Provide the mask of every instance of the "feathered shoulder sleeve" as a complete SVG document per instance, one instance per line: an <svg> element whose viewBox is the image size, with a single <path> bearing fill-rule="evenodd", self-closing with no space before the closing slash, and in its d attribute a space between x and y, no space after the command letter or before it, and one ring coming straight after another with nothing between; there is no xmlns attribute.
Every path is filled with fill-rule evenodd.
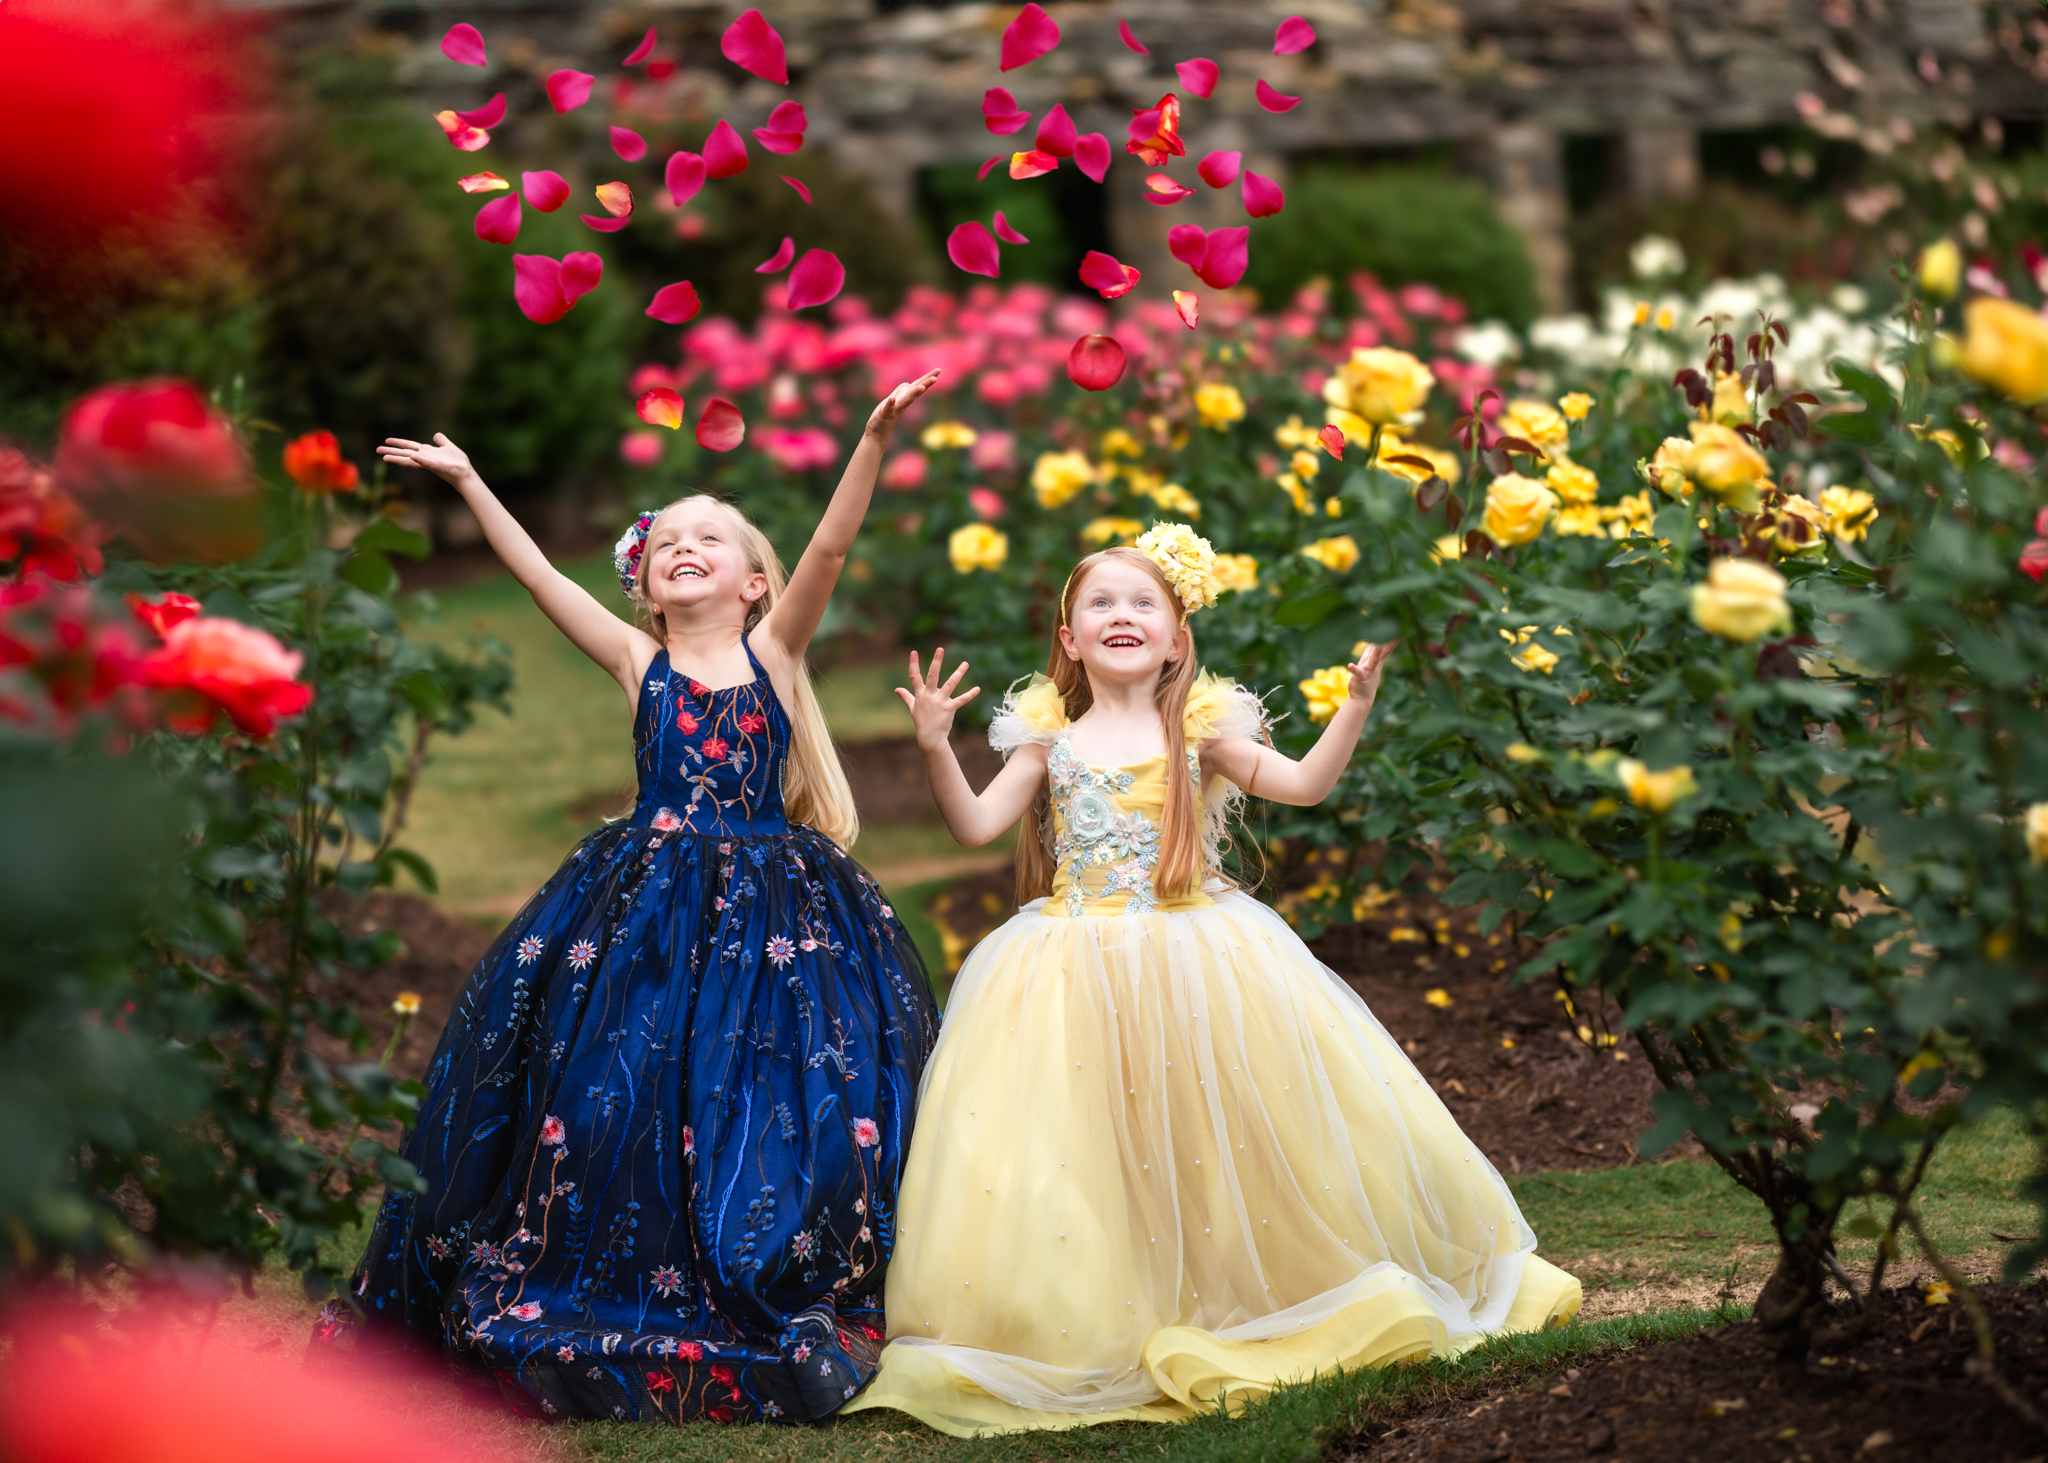
<svg viewBox="0 0 2048 1463"><path fill-rule="evenodd" d="M1269 729L1268 713L1259 697L1247 688L1228 678L1215 676L1204 669L1199 675L1191 691L1184 716L1184 731L1191 748L1209 740L1241 737L1264 741Z"/></svg>
<svg viewBox="0 0 2048 1463"><path fill-rule="evenodd" d="M990 745L1005 756L1027 743L1050 744L1066 731L1069 722L1063 697L1057 686L1043 673L1035 673L1021 689L1013 686L989 726Z"/></svg>

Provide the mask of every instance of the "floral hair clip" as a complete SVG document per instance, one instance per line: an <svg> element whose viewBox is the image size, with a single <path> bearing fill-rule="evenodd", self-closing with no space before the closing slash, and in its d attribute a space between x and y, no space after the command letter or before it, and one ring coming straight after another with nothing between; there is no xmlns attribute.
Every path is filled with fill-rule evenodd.
<svg viewBox="0 0 2048 1463"><path fill-rule="evenodd" d="M657 514L657 510L643 510L615 544L613 555L614 567L623 591L630 600L637 600L638 575L648 533Z"/></svg>
<svg viewBox="0 0 2048 1463"><path fill-rule="evenodd" d="M1183 605L1183 618L1216 602L1221 588L1215 569L1216 557L1212 544L1184 523L1156 523L1138 539L1135 546L1154 562Z"/></svg>

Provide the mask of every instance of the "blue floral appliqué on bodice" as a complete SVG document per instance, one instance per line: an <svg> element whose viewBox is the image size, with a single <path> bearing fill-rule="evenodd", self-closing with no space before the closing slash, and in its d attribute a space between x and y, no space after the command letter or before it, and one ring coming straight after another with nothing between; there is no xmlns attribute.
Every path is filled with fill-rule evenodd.
<svg viewBox="0 0 2048 1463"><path fill-rule="evenodd" d="M644 678L634 723L639 796L630 823L660 832L677 831L717 836L769 835L788 832L782 789L783 763L793 730L764 668L746 644L754 679L742 685L714 690L672 668L666 648L657 653Z"/></svg>

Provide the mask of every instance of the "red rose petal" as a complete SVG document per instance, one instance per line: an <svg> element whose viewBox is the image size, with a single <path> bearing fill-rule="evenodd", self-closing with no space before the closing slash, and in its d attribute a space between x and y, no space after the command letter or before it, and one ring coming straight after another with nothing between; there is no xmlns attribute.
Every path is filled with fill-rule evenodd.
<svg viewBox="0 0 2048 1463"><path fill-rule="evenodd" d="M1200 304L1199 296L1192 292L1175 290L1172 295L1176 311L1186 327L1193 330L1199 324Z"/></svg>
<svg viewBox="0 0 2048 1463"><path fill-rule="evenodd" d="M811 191L808 186L798 179L787 175L779 175L784 182L794 189L807 205L813 202Z"/></svg>
<svg viewBox="0 0 2048 1463"><path fill-rule="evenodd" d="M592 74L566 68L555 71L548 77L545 86L551 104L557 113L563 114L581 107L588 101L595 79Z"/></svg>
<svg viewBox="0 0 2048 1463"><path fill-rule="evenodd" d="M635 404L636 415L647 425L664 427L674 430L679 428L684 418L685 401L674 389L664 386L656 386L639 397Z"/></svg>
<svg viewBox="0 0 2048 1463"><path fill-rule="evenodd" d="M756 9L749 9L740 15L723 34L720 49L723 56L750 73L775 83L787 85L788 79L785 45L781 36Z"/></svg>
<svg viewBox="0 0 2048 1463"><path fill-rule="evenodd" d="M950 234L947 243L947 253L950 260L963 271L992 278L1000 278L1000 249L986 227L976 220L958 225Z"/></svg>
<svg viewBox="0 0 2048 1463"><path fill-rule="evenodd" d="M1164 173L1152 175L1146 178L1147 202L1162 206L1175 204L1194 195L1193 191L1181 185Z"/></svg>
<svg viewBox="0 0 2048 1463"><path fill-rule="evenodd" d="M1078 337L1070 350L1067 362L1067 374L1075 384L1088 391L1103 391L1114 385L1121 379L1127 364L1127 354L1123 346L1110 335L1091 334Z"/></svg>
<svg viewBox="0 0 2048 1463"><path fill-rule="evenodd" d="M545 214L559 209L570 196L569 186L559 174L552 171L522 172L522 189L526 202Z"/></svg>
<svg viewBox="0 0 2048 1463"><path fill-rule="evenodd" d="M1342 460L1346 440L1342 429L1334 425L1326 425L1319 430L1317 437L1322 446L1336 459Z"/></svg>
<svg viewBox="0 0 2048 1463"><path fill-rule="evenodd" d="M990 134L1008 136L1020 131L1031 119L1032 114L1019 108L1014 95L1007 89L999 86L989 88L984 95L982 106L985 128Z"/></svg>
<svg viewBox="0 0 2048 1463"><path fill-rule="evenodd" d="M799 152L806 138L803 132L784 132L763 128L751 129L757 142L765 150L778 155L789 155Z"/></svg>
<svg viewBox="0 0 2048 1463"><path fill-rule="evenodd" d="M623 161L632 162L641 160L647 153L648 145L643 136L632 129L612 125L609 129L609 140L616 155Z"/></svg>
<svg viewBox="0 0 2048 1463"><path fill-rule="evenodd" d="M702 410L696 428L696 439L699 445L713 452L728 452L739 446L745 438L745 421L739 409L729 401L714 397Z"/></svg>
<svg viewBox="0 0 2048 1463"><path fill-rule="evenodd" d="M535 323L552 323L565 315L573 303L563 288L561 262L549 256L515 256L515 299L522 312Z"/></svg>
<svg viewBox="0 0 2048 1463"><path fill-rule="evenodd" d="M1077 167L1092 180L1098 183L1103 182L1112 160L1112 154L1107 138L1101 133L1083 134L1076 139L1074 157Z"/></svg>
<svg viewBox="0 0 2048 1463"><path fill-rule="evenodd" d="M772 109L767 120L767 127L776 131L802 133L807 132L808 120L804 106L800 102L785 99Z"/></svg>
<svg viewBox="0 0 2048 1463"><path fill-rule="evenodd" d="M1003 155L998 155L988 159L982 164L977 173L977 181L983 181L994 168L1004 160Z"/></svg>
<svg viewBox="0 0 2048 1463"><path fill-rule="evenodd" d="M1273 51L1277 57L1299 53L1315 43L1317 36L1310 22L1300 17L1290 17L1283 20L1277 27Z"/></svg>
<svg viewBox="0 0 2048 1463"><path fill-rule="evenodd" d="M701 302L691 282L684 281L661 287L644 313L649 317L670 325L685 323L701 311Z"/></svg>
<svg viewBox="0 0 2048 1463"><path fill-rule="evenodd" d="M1254 218L1263 218L1279 214L1284 206L1284 192L1275 181L1251 171L1243 173L1241 195L1244 207L1248 215Z"/></svg>
<svg viewBox="0 0 2048 1463"><path fill-rule="evenodd" d="M1147 167L1162 167L1170 157L1185 155L1185 146L1179 134L1181 107L1178 97L1169 92L1154 108L1135 110L1125 151L1139 157ZM1148 133L1142 132L1146 128L1153 129Z"/></svg>
<svg viewBox="0 0 2048 1463"><path fill-rule="evenodd" d="M2036 539L2024 546L2017 560L2017 568L2039 584L2048 573L2048 539Z"/></svg>
<svg viewBox="0 0 2048 1463"><path fill-rule="evenodd" d="M467 125L487 129L496 127L503 121L507 107L505 93L499 92L485 106L469 111L455 113L459 120Z"/></svg>
<svg viewBox="0 0 2048 1463"><path fill-rule="evenodd" d="M749 159L744 140L728 122L721 119L708 137L703 152L707 178L717 180L733 176L748 169Z"/></svg>
<svg viewBox="0 0 2048 1463"><path fill-rule="evenodd" d="M595 288L602 279L604 264L600 256L591 252L572 252L565 255L561 262L561 277L563 292L571 304Z"/></svg>
<svg viewBox="0 0 2048 1463"><path fill-rule="evenodd" d="M1125 46L1137 54L1150 55L1150 49L1137 40L1129 27L1128 22L1120 19L1118 25L1120 38Z"/></svg>
<svg viewBox="0 0 2048 1463"><path fill-rule="evenodd" d="M458 185L464 192L473 194L511 188L509 182L493 172L486 171L466 176L458 180Z"/></svg>
<svg viewBox="0 0 2048 1463"><path fill-rule="evenodd" d="M837 297L844 287L846 275L844 267L837 255L827 250L815 248L807 250L791 271L787 283L786 308L792 311L827 303Z"/></svg>
<svg viewBox="0 0 2048 1463"><path fill-rule="evenodd" d="M1036 149L1057 157L1070 158L1074 156L1077 137L1075 126L1063 105L1057 104L1044 115L1039 127L1035 142Z"/></svg>
<svg viewBox="0 0 2048 1463"><path fill-rule="evenodd" d="M607 213L618 218L629 218L633 212L634 200L630 186L623 182L614 181L599 185L594 190L595 196Z"/></svg>
<svg viewBox="0 0 2048 1463"><path fill-rule="evenodd" d="M1176 65L1176 71L1184 87L1190 92L1203 99L1211 99L1220 74L1220 69L1215 62L1206 58L1194 58Z"/></svg>
<svg viewBox="0 0 2048 1463"><path fill-rule="evenodd" d="M1217 150L1206 154L1197 166L1197 173L1201 180L1212 188L1220 189L1228 186L1239 178L1241 170L1242 152Z"/></svg>
<svg viewBox="0 0 2048 1463"><path fill-rule="evenodd" d="M627 66L637 65L647 60L655 48L657 36L656 27L650 26L642 40L624 60L621 64Z"/></svg>
<svg viewBox="0 0 2048 1463"><path fill-rule="evenodd" d="M1090 250L1085 254L1078 272L1081 283L1096 290L1106 300L1113 300L1130 292L1140 280L1140 271L1102 252Z"/></svg>
<svg viewBox="0 0 2048 1463"><path fill-rule="evenodd" d="M1248 266L1248 226L1212 230L1207 237L1202 262L1194 271L1204 283L1218 289L1232 288L1240 282Z"/></svg>
<svg viewBox="0 0 2048 1463"><path fill-rule="evenodd" d="M777 250L772 256L754 269L757 274L774 274L788 268L794 257L794 246L792 237L785 236Z"/></svg>
<svg viewBox="0 0 2048 1463"><path fill-rule="evenodd" d="M695 196L703 187L707 174L707 166L704 158L699 154L687 151L676 151L665 166L664 181L674 204L679 207Z"/></svg>
<svg viewBox="0 0 2048 1463"><path fill-rule="evenodd" d="M491 134L485 129L464 124L454 111L443 111L435 114L435 119L452 145L465 152L476 152L489 143Z"/></svg>
<svg viewBox="0 0 2048 1463"><path fill-rule="evenodd" d="M1177 260L1198 270L1206 248L1207 233L1201 226L1190 224L1175 225L1168 232L1169 253Z"/></svg>
<svg viewBox="0 0 2048 1463"><path fill-rule="evenodd" d="M1289 96L1278 92L1261 79L1255 84L1255 95L1259 105L1270 113L1284 113L1290 111L1300 103L1301 96Z"/></svg>
<svg viewBox="0 0 2048 1463"><path fill-rule="evenodd" d="M1036 150L1013 153L1010 161L1009 174L1012 179L1019 180L1040 176L1056 170L1060 160L1052 154Z"/></svg>
<svg viewBox="0 0 2048 1463"><path fill-rule="evenodd" d="M516 242L520 230L522 217L521 202L516 194L486 202L477 213L474 225L475 235L484 242L509 246Z"/></svg>
<svg viewBox="0 0 2048 1463"><path fill-rule="evenodd" d="M454 24L446 33L441 43L441 50L450 60L462 65L485 66L487 62L484 40L476 27L467 23Z"/></svg>
<svg viewBox="0 0 2048 1463"><path fill-rule="evenodd" d="M595 231L603 233L615 233L629 226L631 221L630 217L619 217L583 214L579 214L580 221Z"/></svg>
<svg viewBox="0 0 2048 1463"><path fill-rule="evenodd" d="M1019 245L1029 244L1031 240L1009 224L1001 210L996 210L994 217L994 232L997 238L1007 243Z"/></svg>
<svg viewBox="0 0 2048 1463"><path fill-rule="evenodd" d="M999 70L1005 72L1026 65L1053 50L1060 42L1061 34L1057 25L1035 1L1026 5L1004 31L1001 42Z"/></svg>

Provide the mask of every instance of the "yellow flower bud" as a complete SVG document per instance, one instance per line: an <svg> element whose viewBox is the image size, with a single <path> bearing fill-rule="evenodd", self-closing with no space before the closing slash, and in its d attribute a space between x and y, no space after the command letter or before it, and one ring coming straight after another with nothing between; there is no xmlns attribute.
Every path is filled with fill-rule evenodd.
<svg viewBox="0 0 2048 1463"><path fill-rule="evenodd" d="M2025 842L2031 861L2036 864L2048 863L2048 801L2031 805L2026 811L2024 821Z"/></svg>
<svg viewBox="0 0 2048 1463"><path fill-rule="evenodd" d="M1559 661L1558 656L1538 643L1531 643L1518 654L1511 657L1511 662L1519 669L1531 673L1552 674Z"/></svg>
<svg viewBox="0 0 2048 1463"><path fill-rule="evenodd" d="M1653 773L1637 759L1621 759L1615 766L1616 774L1631 802L1637 806L1658 813L1668 812L1674 805L1698 791L1693 771L1685 764Z"/></svg>
<svg viewBox="0 0 2048 1463"><path fill-rule="evenodd" d="M1638 301L1635 307L1633 317L1633 325L1640 326L1650 321L1652 308L1647 301Z"/></svg>
<svg viewBox="0 0 2048 1463"><path fill-rule="evenodd" d="M417 992L401 991L392 1002L392 1010L399 1016L408 1018L417 1014L421 1010L422 998Z"/></svg>
<svg viewBox="0 0 2048 1463"><path fill-rule="evenodd" d="M1918 267L1918 285L1923 294L1937 301L1953 298L1961 285L1962 258L1958 248L1950 239L1942 238L1922 251Z"/></svg>
<svg viewBox="0 0 2048 1463"><path fill-rule="evenodd" d="M993 571L1001 568L1007 557L1007 536L986 524L978 523L964 526L954 531L948 541L949 558L953 569L963 574L981 570Z"/></svg>
<svg viewBox="0 0 2048 1463"><path fill-rule="evenodd" d="M1706 583L1694 587L1691 594L1692 617L1704 630L1740 643L1749 643L1770 630L1786 628L1791 621L1784 578L1768 566L1749 559L1720 558L1711 565Z"/></svg>
<svg viewBox="0 0 2048 1463"><path fill-rule="evenodd" d="M1966 374L2026 406L2048 397L2048 320L2015 302L1979 295L1964 307L1966 332L1956 364Z"/></svg>
<svg viewBox="0 0 2048 1463"><path fill-rule="evenodd" d="M1070 451L1061 453L1047 452L1041 454L1034 465L1031 482L1036 498L1042 507L1058 508L1097 480L1096 470L1082 453Z"/></svg>
<svg viewBox="0 0 2048 1463"><path fill-rule="evenodd" d="M1348 572L1359 560L1360 552L1354 538L1345 535L1315 541L1300 548L1299 553L1338 573Z"/></svg>
<svg viewBox="0 0 2048 1463"><path fill-rule="evenodd" d="M1581 392L1572 392L1560 399L1558 406L1565 417L1571 421L1579 421L1584 419L1596 403L1596 398Z"/></svg>
<svg viewBox="0 0 2048 1463"><path fill-rule="evenodd" d="M1496 543L1505 546L1523 545L1535 540L1558 507L1558 496L1545 486L1519 474L1508 474L1497 478L1488 486L1481 526Z"/></svg>
<svg viewBox="0 0 2048 1463"><path fill-rule="evenodd" d="M1747 389L1738 373L1716 372L1712 401L1703 409L1702 416L1713 422L1730 426L1751 421L1752 413Z"/></svg>

